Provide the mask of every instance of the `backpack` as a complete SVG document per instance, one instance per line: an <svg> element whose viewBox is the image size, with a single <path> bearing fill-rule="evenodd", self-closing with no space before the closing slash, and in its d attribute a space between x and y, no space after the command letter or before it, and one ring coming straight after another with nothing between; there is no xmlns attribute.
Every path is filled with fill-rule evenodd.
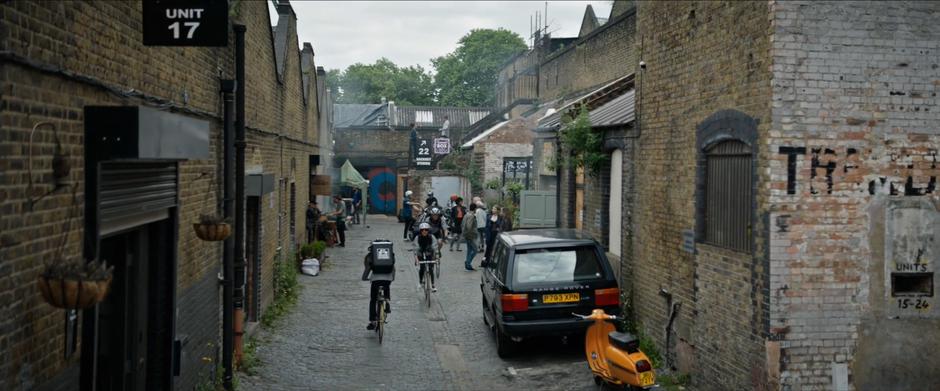
<svg viewBox="0 0 940 391"><path fill-rule="evenodd" d="M465 218L462 222L461 227L463 234L466 239L471 239L471 240L476 238L477 230L477 225L476 218Z"/></svg>
<svg viewBox="0 0 940 391"><path fill-rule="evenodd" d="M384 239L375 239L370 246L370 251L372 255L372 270L374 274L386 274L394 272L395 259L392 242Z"/></svg>

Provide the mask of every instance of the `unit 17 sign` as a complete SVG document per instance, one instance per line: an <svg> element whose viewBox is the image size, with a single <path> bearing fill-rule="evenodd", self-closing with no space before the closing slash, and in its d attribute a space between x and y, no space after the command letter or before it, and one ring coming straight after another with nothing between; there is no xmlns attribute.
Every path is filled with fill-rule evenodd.
<svg viewBox="0 0 940 391"><path fill-rule="evenodd" d="M226 0L143 0L143 41L145 46L226 46L228 39L228 5Z"/></svg>

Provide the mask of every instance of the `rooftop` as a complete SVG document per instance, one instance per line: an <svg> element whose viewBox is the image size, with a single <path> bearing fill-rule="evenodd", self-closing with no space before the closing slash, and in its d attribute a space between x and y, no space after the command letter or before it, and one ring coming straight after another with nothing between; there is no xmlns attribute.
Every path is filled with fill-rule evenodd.
<svg viewBox="0 0 940 391"><path fill-rule="evenodd" d="M335 128L368 127L390 127L407 129L413 121L418 128L429 129L438 129L442 127L446 116L449 120L450 129L466 129L490 114L493 109L482 107L449 107L427 106L398 106L393 103L385 103L381 104L334 104L334 118Z"/></svg>
<svg viewBox="0 0 940 391"><path fill-rule="evenodd" d="M584 244L595 243L595 239L591 235L576 229L524 229L507 232L501 234L510 246L526 246L540 244L565 244L580 245Z"/></svg>

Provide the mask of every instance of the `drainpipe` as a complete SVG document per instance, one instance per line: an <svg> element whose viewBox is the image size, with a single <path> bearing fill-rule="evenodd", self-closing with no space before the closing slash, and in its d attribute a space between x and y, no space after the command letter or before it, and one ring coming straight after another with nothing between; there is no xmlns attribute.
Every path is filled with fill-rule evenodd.
<svg viewBox="0 0 940 391"><path fill-rule="evenodd" d="M233 298L235 241L231 236L224 240L223 257L223 352L222 363L224 368L223 385L225 389L229 391L233 390L233 318L234 296ZM234 109L233 94L237 88L234 80L222 80L222 87L224 107L224 127L223 131L224 147L223 180L224 184L223 199L223 212L226 219L231 219L234 212L234 201L233 197L234 185L233 178L234 170L234 145L232 113Z"/></svg>
<svg viewBox="0 0 940 391"><path fill-rule="evenodd" d="M560 214L561 208L562 169L562 164L557 162L556 167L556 205L555 209L556 217L556 228L561 228L561 218ZM562 152L560 141L560 137L557 137L555 143L556 153L555 157L560 157Z"/></svg>
<svg viewBox="0 0 940 391"><path fill-rule="evenodd" d="M235 216L234 249L235 253L234 272L235 287L234 292L234 346L236 362L241 363L244 328L244 305L245 299L246 265L244 248L245 234L245 134L245 39L246 26L239 24L234 24L235 38L236 82L238 86L235 98L235 107L236 113L235 124Z"/></svg>

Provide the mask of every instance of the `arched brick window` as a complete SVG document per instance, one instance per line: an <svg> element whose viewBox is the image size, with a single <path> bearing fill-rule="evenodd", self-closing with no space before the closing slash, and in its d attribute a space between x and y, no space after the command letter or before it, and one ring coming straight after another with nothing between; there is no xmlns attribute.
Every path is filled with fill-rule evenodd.
<svg viewBox="0 0 940 391"><path fill-rule="evenodd" d="M705 151L706 168L705 179L706 184L704 212L705 228L703 242L717 246L742 251L749 251L751 242L752 198L753 159L750 147L739 140L726 140L707 147Z"/></svg>
<svg viewBox="0 0 940 391"><path fill-rule="evenodd" d="M744 113L734 110L723 110L714 114L700 124L696 131L698 152L696 200L696 241L741 252L751 252L753 248L753 231L754 225L756 182L755 169L756 163L754 146L757 140L757 121Z"/></svg>

